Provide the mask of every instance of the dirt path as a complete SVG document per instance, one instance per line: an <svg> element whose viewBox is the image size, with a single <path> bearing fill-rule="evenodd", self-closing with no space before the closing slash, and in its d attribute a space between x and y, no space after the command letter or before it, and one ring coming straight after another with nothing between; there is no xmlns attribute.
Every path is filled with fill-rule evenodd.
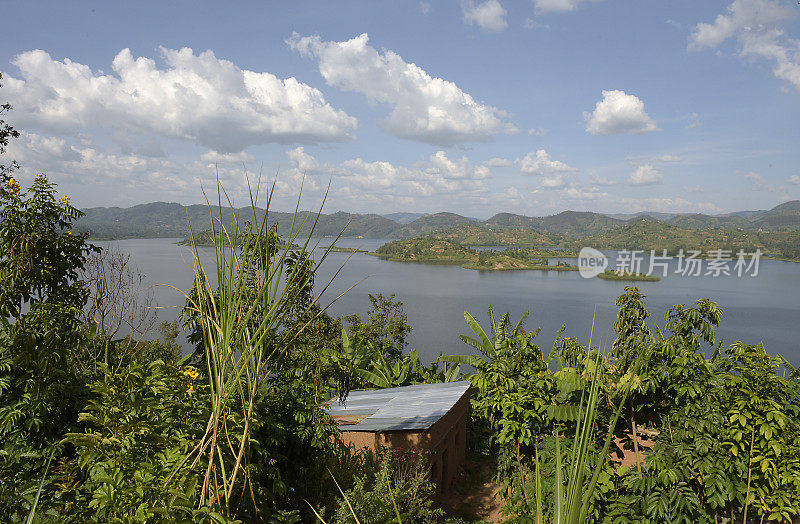
<svg viewBox="0 0 800 524"><path fill-rule="evenodd" d="M479 519L485 522L498 523L502 521L500 511L502 504L499 494L500 486L492 480L496 471L496 458L474 454L468 454L462 467L455 479L449 492L441 501L442 506L451 515L469 519Z"/></svg>

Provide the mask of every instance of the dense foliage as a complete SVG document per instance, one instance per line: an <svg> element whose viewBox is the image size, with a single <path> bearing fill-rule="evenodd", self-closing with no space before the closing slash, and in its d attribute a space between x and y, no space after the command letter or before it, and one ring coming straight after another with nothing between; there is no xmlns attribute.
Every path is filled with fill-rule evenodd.
<svg viewBox="0 0 800 524"><path fill-rule="evenodd" d="M644 297L637 288L630 288L616 301L620 309L614 326L617 334L607 354L560 335L547 357L533 341L537 332L526 333L520 323L513 327L507 315L496 322L490 310L491 332L487 334L469 314L467 320L479 338L464 338L481 353L466 360L477 369L472 379L476 387L475 414L491 428L488 448L499 453L498 480L502 483L507 504L504 511L520 516L537 515L547 521L556 521L555 505L559 472L567 479L566 462L555 460L559 437L571 445L590 386L601 376L593 441L586 448L586 480L597 470L595 485L585 481L576 496L588 504L589 519L619 522L717 522L723 518L789 521L800 513L800 385L797 371L781 357L768 355L763 346L736 342L726 348L716 343L715 332L723 311L712 301L700 300L690 307L676 305L664 314L663 328L648 328ZM656 435L645 450L640 438L646 433ZM604 452L608 434L619 444ZM618 465L624 452L635 467ZM534 504L541 492L544 504Z"/></svg>

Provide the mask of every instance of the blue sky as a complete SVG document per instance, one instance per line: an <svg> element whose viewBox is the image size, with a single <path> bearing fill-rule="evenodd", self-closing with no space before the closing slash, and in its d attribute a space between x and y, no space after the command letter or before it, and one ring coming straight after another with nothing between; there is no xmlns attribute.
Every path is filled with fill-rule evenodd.
<svg viewBox="0 0 800 524"><path fill-rule="evenodd" d="M4 29L0 35L1 100L15 105L9 119L23 133L6 154L22 163L22 178L46 171L79 206L126 205L156 201L202 202L201 187L214 188L216 172L239 204L245 201L246 173L278 174L276 208L289 209L304 179L303 207L313 207L331 181L327 211L379 212L445 210L484 218L502 210L540 216L567 209L618 212L654 211L715 213L766 208L800 196L800 5L780 0L691 1L539 0L467 0L459 1L235 3L187 2L87 3L3 2Z"/></svg>

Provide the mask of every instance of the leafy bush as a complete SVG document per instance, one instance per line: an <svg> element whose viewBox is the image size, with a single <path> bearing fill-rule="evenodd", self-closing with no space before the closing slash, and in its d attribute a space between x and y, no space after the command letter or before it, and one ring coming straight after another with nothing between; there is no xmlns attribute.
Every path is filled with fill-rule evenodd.
<svg viewBox="0 0 800 524"><path fill-rule="evenodd" d="M85 481L76 488L88 501L77 510L80 517L109 522L148 522L192 517L202 479L203 463L191 468L192 474L180 477L180 481L169 482L194 441L200 437L208 417L208 388L201 379L197 370L157 360L150 363L135 362L114 373L109 373L89 386L93 395L80 419L87 427L83 433L68 433L64 440L77 448L77 465L85 474Z"/></svg>
<svg viewBox="0 0 800 524"><path fill-rule="evenodd" d="M435 485L429 480L429 468L427 456L423 451L396 449L383 451L380 460L380 467L376 472L363 474L357 477L352 488L344 492L344 498L339 504L333 520L336 524L352 524L356 522L355 515L361 524L383 524L391 522L402 522L407 524L437 522L444 519L444 511L434 507L433 496L435 492Z"/></svg>
<svg viewBox="0 0 800 524"><path fill-rule="evenodd" d="M82 342L82 329L79 319L88 293L77 276L87 254L95 248L87 244L85 236L72 231L71 224L82 213L69 204L69 197L57 198L55 187L44 175L38 175L29 189L25 190L11 175L11 169L0 174L0 316L0 475L0 520L14 520L25 514L30 506L49 457L54 456L56 464L64 451L58 444L64 431L75 427L77 416L88 392L82 379L73 367L73 355Z"/></svg>

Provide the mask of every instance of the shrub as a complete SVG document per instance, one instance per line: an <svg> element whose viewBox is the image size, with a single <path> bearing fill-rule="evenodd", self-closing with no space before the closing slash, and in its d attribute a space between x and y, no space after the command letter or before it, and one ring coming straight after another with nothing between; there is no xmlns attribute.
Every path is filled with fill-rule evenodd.
<svg viewBox="0 0 800 524"><path fill-rule="evenodd" d="M77 448L77 465L85 476L85 482L75 488L83 498L77 511L80 517L109 522L148 522L192 517L202 479L203 463L191 468L192 474L184 475L181 482L166 483L189 450L190 445L201 436L208 417L208 388L196 370L157 360L150 363L135 362L114 373L109 373L90 385L93 396L79 419L88 426L83 433L67 433L65 440Z"/></svg>
<svg viewBox="0 0 800 524"><path fill-rule="evenodd" d="M346 499L340 502L333 521L337 524L351 524L356 522L353 513L361 524L383 524L397 521L398 513L402 522L406 524L436 522L444 519L444 511L434 507L433 497L436 487L429 479L429 467L426 453L418 450L382 450L380 468L373 474L366 474L356 477L353 487L344 493Z"/></svg>

